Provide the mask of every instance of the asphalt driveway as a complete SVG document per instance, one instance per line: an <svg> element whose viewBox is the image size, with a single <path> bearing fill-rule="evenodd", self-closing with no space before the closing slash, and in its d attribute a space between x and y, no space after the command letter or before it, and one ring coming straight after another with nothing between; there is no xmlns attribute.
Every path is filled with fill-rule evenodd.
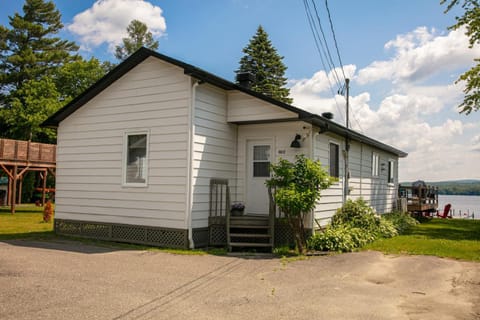
<svg viewBox="0 0 480 320"><path fill-rule="evenodd" d="M365 252L310 258L306 260L287 262L281 259L268 257L196 256L170 254L159 252L109 249L70 241L54 242L8 241L0 243L0 319L391 319L480 319L480 264L422 256L388 256L375 252Z"/></svg>

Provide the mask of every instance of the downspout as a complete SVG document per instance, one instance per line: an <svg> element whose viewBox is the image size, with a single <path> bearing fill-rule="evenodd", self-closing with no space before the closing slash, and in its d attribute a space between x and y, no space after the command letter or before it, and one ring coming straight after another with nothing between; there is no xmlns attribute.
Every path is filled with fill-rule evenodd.
<svg viewBox="0 0 480 320"><path fill-rule="evenodd" d="M189 181L188 185L187 196L187 201L186 212L188 235L189 248L194 250L195 244L193 238L192 218L193 200L193 164L194 142L195 127L194 116L196 96L196 88L200 83L192 78L193 82L191 86L191 100L189 116L188 121L189 121L188 150L188 174L187 181Z"/></svg>

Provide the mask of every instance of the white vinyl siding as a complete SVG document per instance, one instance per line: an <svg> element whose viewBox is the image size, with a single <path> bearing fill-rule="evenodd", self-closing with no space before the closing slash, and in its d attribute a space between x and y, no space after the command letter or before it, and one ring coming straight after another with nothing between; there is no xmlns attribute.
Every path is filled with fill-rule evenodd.
<svg viewBox="0 0 480 320"><path fill-rule="evenodd" d="M208 227L210 180L212 178L221 178L228 179L230 188L232 195L235 191L236 177L236 135L237 125L227 123L227 95L225 91L206 84L201 84L196 87L195 98L194 121L194 126L193 185L193 193L192 224L193 228Z"/></svg>
<svg viewBox="0 0 480 320"><path fill-rule="evenodd" d="M287 119L295 119L299 116L295 113L248 95L242 92L236 91L232 91L228 93L228 115L227 120L230 122L253 121L264 120Z"/></svg>
<svg viewBox="0 0 480 320"><path fill-rule="evenodd" d="M56 197L56 218L65 219L156 226L185 229L187 224L185 219L187 186L188 115L190 106L190 78L184 74L182 69L151 57L143 61L88 102L60 123L58 130ZM124 166L124 141L126 132L148 132L148 163L145 169L148 182L143 188L131 187L122 183Z"/></svg>
<svg viewBox="0 0 480 320"><path fill-rule="evenodd" d="M379 213L385 213L393 210L396 197L398 171L394 165L393 176L394 183L389 183L387 170L388 160L399 159L394 155L361 143L356 141L350 141L349 162L349 168L350 174L348 199L357 199L361 197L365 200ZM328 189L321 192L321 198L315 209L315 218L319 223L323 225L329 222L329 218L335 214L336 210L342 206L343 186L343 175L344 159L340 151L340 174L339 181L335 183ZM327 164L329 160L329 143L338 141L340 145L340 150L344 149L343 137L337 136L330 133L324 133L316 136L314 140L314 159L319 160L324 164ZM376 177L372 178L375 166L378 173ZM382 171L382 162L385 168Z"/></svg>
<svg viewBox="0 0 480 320"><path fill-rule="evenodd" d="M248 185L246 185L247 155L247 142L267 139L273 143L271 151L271 163L276 163L280 158L285 159L290 161L294 161L296 155L303 154L309 158L311 155L311 148L309 124L299 121L293 122L286 122L262 124L240 125L238 129L238 146L237 185L236 194L232 197L232 201L247 202L246 196ZM309 133L308 137L300 141L302 148L291 148L290 144L297 134L304 136ZM248 206L246 210L248 213Z"/></svg>
<svg viewBox="0 0 480 320"><path fill-rule="evenodd" d="M330 173L330 166L331 154L330 145L333 144L339 146L338 169L338 180L332 184L330 188L321 191L321 197L314 210L315 218L322 225L328 223L329 219L335 212L337 208L341 207L343 199L343 183L344 161L341 150L343 149L342 138L335 135L322 133L314 135L313 145L314 160L319 160L326 171Z"/></svg>

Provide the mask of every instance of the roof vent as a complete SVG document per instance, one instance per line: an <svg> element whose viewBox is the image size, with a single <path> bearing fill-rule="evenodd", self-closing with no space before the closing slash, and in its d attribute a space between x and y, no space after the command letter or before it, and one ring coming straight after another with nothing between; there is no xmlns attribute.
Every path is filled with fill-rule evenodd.
<svg viewBox="0 0 480 320"><path fill-rule="evenodd" d="M238 74L237 72L236 80L237 84L250 90L253 83L255 80L255 75L249 72L239 72Z"/></svg>
<svg viewBox="0 0 480 320"><path fill-rule="evenodd" d="M322 116L323 117L329 120L332 120L334 117L333 113L329 112L325 112L321 114Z"/></svg>

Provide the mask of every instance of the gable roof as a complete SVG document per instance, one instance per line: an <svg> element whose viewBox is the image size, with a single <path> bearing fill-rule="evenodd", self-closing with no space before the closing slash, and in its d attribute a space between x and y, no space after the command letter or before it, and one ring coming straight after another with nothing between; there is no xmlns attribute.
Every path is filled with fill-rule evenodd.
<svg viewBox="0 0 480 320"><path fill-rule="evenodd" d="M395 154L400 157L406 157L407 153L368 137L329 120L322 116L314 114L267 96L226 80L192 65L186 63L151 50L146 48L142 47L77 97L55 113L42 123L41 126L46 127L58 127L59 123L77 110L110 85L143 61L149 57L154 57L184 69L184 74L226 90L237 90L297 114L299 120L311 123L321 128L357 141L366 143L388 152Z"/></svg>

